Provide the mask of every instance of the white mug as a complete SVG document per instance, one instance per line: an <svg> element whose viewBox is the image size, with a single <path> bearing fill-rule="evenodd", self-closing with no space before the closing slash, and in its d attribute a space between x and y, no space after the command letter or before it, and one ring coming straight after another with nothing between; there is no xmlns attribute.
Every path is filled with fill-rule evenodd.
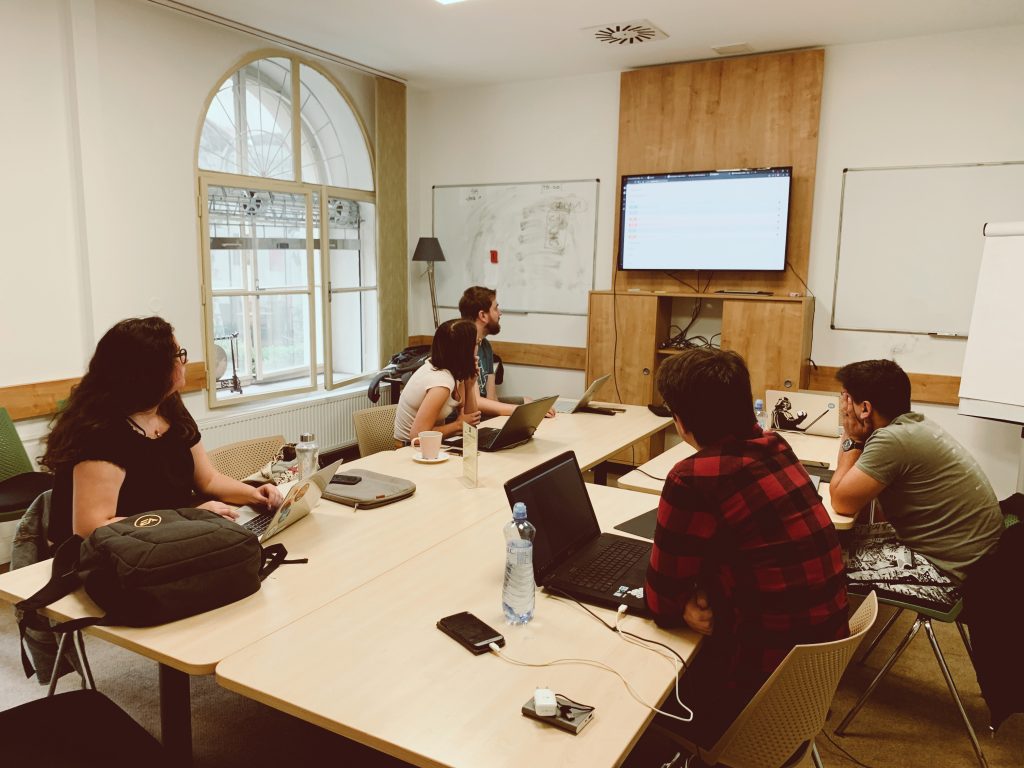
<svg viewBox="0 0 1024 768"><path fill-rule="evenodd" d="M442 433L439 431L421 431L418 436L412 439L411 443L414 448L419 447L422 458L428 460L433 460L438 458L442 441Z"/></svg>

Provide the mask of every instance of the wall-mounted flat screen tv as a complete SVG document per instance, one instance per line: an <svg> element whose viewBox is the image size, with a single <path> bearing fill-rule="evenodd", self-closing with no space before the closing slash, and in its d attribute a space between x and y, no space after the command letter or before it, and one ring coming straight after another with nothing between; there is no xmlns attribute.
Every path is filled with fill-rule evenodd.
<svg viewBox="0 0 1024 768"><path fill-rule="evenodd" d="M620 235L618 265L620 270L748 270L779 271L785 268L791 176L791 166L622 176Z"/></svg>

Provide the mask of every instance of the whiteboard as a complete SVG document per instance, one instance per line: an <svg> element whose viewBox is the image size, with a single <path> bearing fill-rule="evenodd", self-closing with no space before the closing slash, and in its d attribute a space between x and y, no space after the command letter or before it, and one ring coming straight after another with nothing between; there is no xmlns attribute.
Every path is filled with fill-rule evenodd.
<svg viewBox="0 0 1024 768"><path fill-rule="evenodd" d="M599 180L433 187L433 229L446 259L435 266L438 306L455 307L467 286L480 285L497 289L502 311L587 315L589 292L593 288Z"/></svg>
<svg viewBox="0 0 1024 768"><path fill-rule="evenodd" d="M1024 337L1020 330L1020 305L1024 291L1024 221L987 225L973 311L961 378L959 413L1020 423L1024 423Z"/></svg>
<svg viewBox="0 0 1024 768"><path fill-rule="evenodd" d="M906 167L845 169L844 173L831 326L836 329L885 331L964 336L968 332L983 244L982 227L987 221L1015 221L1024 214L1024 162Z"/></svg>

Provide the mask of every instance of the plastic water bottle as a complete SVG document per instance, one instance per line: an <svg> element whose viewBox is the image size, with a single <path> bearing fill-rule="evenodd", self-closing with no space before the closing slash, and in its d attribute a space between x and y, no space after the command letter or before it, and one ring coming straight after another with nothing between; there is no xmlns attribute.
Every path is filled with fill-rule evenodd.
<svg viewBox="0 0 1024 768"><path fill-rule="evenodd" d="M298 480L303 480L311 476L319 470L319 464L318 459L319 449L314 433L303 433L295 447L298 471Z"/></svg>
<svg viewBox="0 0 1024 768"><path fill-rule="evenodd" d="M506 620L509 624L526 624L532 619L535 605L535 585L533 565L533 545L536 529L528 520L526 505L518 501L513 508L513 519L503 527L506 543L506 562L502 598L503 609Z"/></svg>
<svg viewBox="0 0 1024 768"><path fill-rule="evenodd" d="M763 430L768 428L768 424L767 415L764 408L764 402L760 399L755 399L754 408L756 420L761 429Z"/></svg>

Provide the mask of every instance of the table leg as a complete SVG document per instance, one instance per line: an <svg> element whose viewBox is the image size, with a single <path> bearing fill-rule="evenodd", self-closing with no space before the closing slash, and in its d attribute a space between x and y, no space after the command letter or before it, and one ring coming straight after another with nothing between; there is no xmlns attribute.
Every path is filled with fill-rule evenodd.
<svg viewBox="0 0 1024 768"><path fill-rule="evenodd" d="M607 486L609 463L608 461L603 461L592 468L595 484Z"/></svg>
<svg viewBox="0 0 1024 768"><path fill-rule="evenodd" d="M175 765L187 766L192 764L192 737L191 726L190 681L189 675L166 665L159 664L159 677L161 725L161 739L165 749Z"/></svg>

